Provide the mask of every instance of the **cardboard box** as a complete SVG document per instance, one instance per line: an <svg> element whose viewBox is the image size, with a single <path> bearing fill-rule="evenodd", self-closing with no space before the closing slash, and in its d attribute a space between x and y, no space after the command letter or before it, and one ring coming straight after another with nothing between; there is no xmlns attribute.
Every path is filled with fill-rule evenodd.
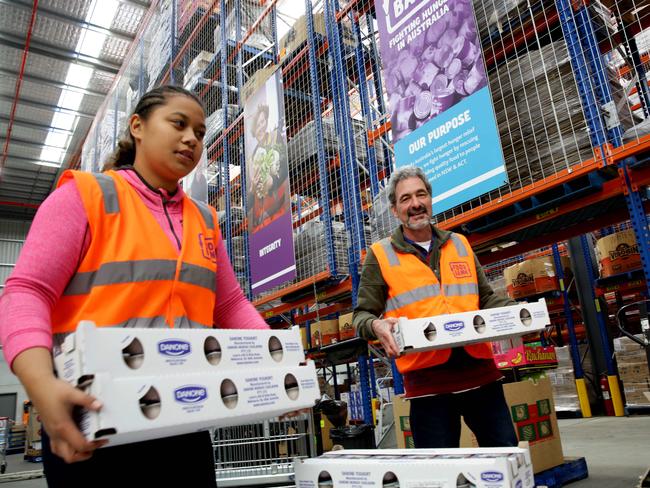
<svg viewBox="0 0 650 488"><path fill-rule="evenodd" d="M341 487L345 486L390 487L442 487L471 486L498 488L533 488L534 480L530 455L524 443L520 447L502 448L450 449L428 449L406 450L395 449L377 450L342 450L329 452L317 458L299 460L294 463L296 486L307 487Z"/></svg>
<svg viewBox="0 0 650 488"><path fill-rule="evenodd" d="M332 320L324 320L319 322L319 329L320 329L322 345L324 346L330 344L335 343L339 341L339 324L337 318Z"/></svg>
<svg viewBox="0 0 650 488"><path fill-rule="evenodd" d="M520 337L516 337L499 341L492 342L492 348L495 362L498 368L507 368L527 366L543 366L557 365L558 362L554 346L542 346L538 343L524 343Z"/></svg>
<svg viewBox="0 0 650 488"><path fill-rule="evenodd" d="M29 418L26 430L26 446L29 448L33 448L40 449L40 446L42 434L42 425L40 416L33 404L30 404L28 408L28 418Z"/></svg>
<svg viewBox="0 0 650 488"><path fill-rule="evenodd" d="M412 445L412 435L410 425L410 400L405 399L403 395L395 395L393 398L393 413L395 424L395 431L397 443L397 447L401 449L408 448L409 439Z"/></svg>
<svg viewBox="0 0 650 488"><path fill-rule="evenodd" d="M263 86L266 82L279 67L278 65L271 65L267 67L256 71L242 87L241 91L242 105Z"/></svg>
<svg viewBox="0 0 650 488"><path fill-rule="evenodd" d="M530 452L535 473L546 470L564 463L560 433L555 412L552 388L549 378L542 378L536 383L530 380L513 383L503 384L504 394L509 407L517 435L520 441L528 441L530 445Z"/></svg>
<svg viewBox="0 0 650 488"><path fill-rule="evenodd" d="M339 328L339 338L341 341L349 339L356 337L356 330L352 323L353 313L349 313L344 315L339 316L338 322Z"/></svg>
<svg viewBox="0 0 650 488"><path fill-rule="evenodd" d="M505 339L509 337L525 335L535 331L543 330L550 322L544 298L539 301L483 310L415 319L400 318L398 325L393 333L401 353L419 352L436 349L461 346L467 344Z"/></svg>
<svg viewBox="0 0 650 488"><path fill-rule="evenodd" d="M311 348L317 348L321 347L322 343L322 338L320 328L320 322L314 322L310 324L310 328Z"/></svg>
<svg viewBox="0 0 650 488"><path fill-rule="evenodd" d="M80 323L75 333L67 336L59 351L55 351L54 362L60 378L73 383L80 377L101 372L117 376L156 375L178 373L200 372L212 368L216 370L238 368L261 368L279 366L295 366L305 360L298 326L285 330L257 329L253 330L219 329L148 329L97 327L91 322L84 321Z"/></svg>
<svg viewBox="0 0 650 488"><path fill-rule="evenodd" d="M87 439L108 439L110 446L181 434L214 427L223 427L260 421L294 410L312 407L320 395L315 367L312 361L303 366L266 368L243 368L239 370L129 378L115 378L105 373L97 373L83 385L82 389L102 401L103 407L99 412L83 411L78 424Z"/></svg>
<svg viewBox="0 0 650 488"><path fill-rule="evenodd" d="M310 348L309 347L309 343L307 335L307 331L306 326L301 326L303 327L300 327L301 340L302 346L305 351Z"/></svg>
<svg viewBox="0 0 650 488"><path fill-rule="evenodd" d="M605 278L614 275L641 268L641 259L637 242L633 230L629 229L600 238L596 242L596 253L598 257L601 277Z"/></svg>
<svg viewBox="0 0 650 488"><path fill-rule="evenodd" d="M307 38L307 19L304 15L298 18L292 27L283 37L279 43L279 58L281 61L288 57L306 42ZM314 33L325 38L327 37L324 14L322 13L313 13L313 23ZM345 22L341 22L343 42L347 45L353 47L356 45L350 26Z"/></svg>
<svg viewBox="0 0 650 488"><path fill-rule="evenodd" d="M554 260L552 256L545 256L525 260L508 267L504 271L504 276L507 292L510 297L517 299L559 289L559 282L556 275ZM561 260L565 276L569 276L572 274L568 257L562 255Z"/></svg>

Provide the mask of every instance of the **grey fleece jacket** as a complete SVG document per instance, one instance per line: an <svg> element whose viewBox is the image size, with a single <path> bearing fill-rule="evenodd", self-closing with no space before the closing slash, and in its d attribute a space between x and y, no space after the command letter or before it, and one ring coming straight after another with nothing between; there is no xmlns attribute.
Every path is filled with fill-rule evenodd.
<svg viewBox="0 0 650 488"><path fill-rule="evenodd" d="M367 340L376 339L371 325L373 320L380 318L384 314L388 293L388 287L383 277L376 257L370 247L367 254L361 273L357 304L354 310L353 323L359 336ZM479 292L479 305L480 309L492 308L516 304L517 302L509 298L497 295L492 289L478 260L474 254L477 272ZM429 265L440 282L440 250L442 246L451 236L451 232L432 226L433 234ZM399 252L418 255L418 251L410 244L405 241L401 225L393 233L391 237L392 246Z"/></svg>

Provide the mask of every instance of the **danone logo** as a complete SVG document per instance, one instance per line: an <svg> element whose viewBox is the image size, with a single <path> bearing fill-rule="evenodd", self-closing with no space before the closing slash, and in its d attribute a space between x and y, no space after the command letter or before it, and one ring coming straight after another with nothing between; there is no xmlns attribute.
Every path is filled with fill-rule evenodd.
<svg viewBox="0 0 650 488"><path fill-rule="evenodd" d="M504 477L502 473L497 471L487 471L482 473L481 474L481 479L486 482L498 482L503 481Z"/></svg>
<svg viewBox="0 0 650 488"><path fill-rule="evenodd" d="M639 254L638 244L634 244L633 247L626 243L622 243L617 246L615 250L609 252L611 261L619 258L624 258L629 256L633 254Z"/></svg>
<svg viewBox="0 0 650 488"><path fill-rule="evenodd" d="M464 328L465 327L464 322L460 321L452 321L445 323L443 326L445 330L451 332L458 331Z"/></svg>
<svg viewBox="0 0 650 488"><path fill-rule="evenodd" d="M187 355L191 352L191 346L189 342L182 340L172 339L167 340L158 342L158 352L163 355L175 357Z"/></svg>
<svg viewBox="0 0 650 488"><path fill-rule="evenodd" d="M180 403L193 404L201 402L207 399L207 390L205 387L198 385L187 385L174 390L174 396L176 401Z"/></svg>

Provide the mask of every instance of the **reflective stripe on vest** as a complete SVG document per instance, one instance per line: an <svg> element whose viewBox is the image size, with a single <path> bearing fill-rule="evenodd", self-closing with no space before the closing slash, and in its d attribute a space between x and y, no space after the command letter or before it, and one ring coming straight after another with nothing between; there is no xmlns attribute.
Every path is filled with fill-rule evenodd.
<svg viewBox="0 0 650 488"><path fill-rule="evenodd" d="M94 286L99 286L150 281L174 280L176 273L176 261L168 260L142 260L140 261L131 261L104 263L98 270L94 271L77 273L71 280L63 293L67 296L88 294ZM183 262L179 276L179 281L214 290L216 283L216 276L214 272L206 268Z"/></svg>
<svg viewBox="0 0 650 488"><path fill-rule="evenodd" d="M384 317L396 317L417 318L477 310L479 306L478 278L474 256L464 237L452 233L449 240L442 245L440 251L440 281L429 265L413 254L400 252L394 248L390 238L381 240L372 246L384 279L388 287L388 295L384 313ZM420 353L412 353L399 357L396 362L399 370L404 373L441 364L447 361L451 353L450 348ZM465 346L466 351L475 358L491 358L491 346L487 343L482 343Z"/></svg>
<svg viewBox="0 0 650 488"><path fill-rule="evenodd" d="M93 174L99 185L103 195L104 207L107 214L119 213L120 210L118 198L114 180L110 176L102 174Z"/></svg>

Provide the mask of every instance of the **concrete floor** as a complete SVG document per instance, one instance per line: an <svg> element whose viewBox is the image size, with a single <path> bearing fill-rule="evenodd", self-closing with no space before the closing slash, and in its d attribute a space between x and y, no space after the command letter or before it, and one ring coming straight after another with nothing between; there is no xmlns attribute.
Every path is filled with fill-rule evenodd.
<svg viewBox="0 0 650 488"><path fill-rule="evenodd" d="M565 456L586 457L590 478L570 484L571 488L633 488L638 484L639 478L650 466L650 416L632 416L623 418L601 417L589 419L569 419L559 420L564 452ZM27 463L22 460L22 454L8 456L8 474L35 470L41 468L40 464ZM1 488L46 488L45 478L5 482L0 475ZM383 447L395 447L386 445Z"/></svg>

